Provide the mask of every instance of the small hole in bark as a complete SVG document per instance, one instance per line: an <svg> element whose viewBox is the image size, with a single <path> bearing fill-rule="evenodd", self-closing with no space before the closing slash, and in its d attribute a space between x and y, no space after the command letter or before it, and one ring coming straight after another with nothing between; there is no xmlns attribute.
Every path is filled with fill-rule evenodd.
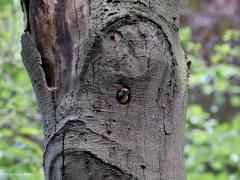
<svg viewBox="0 0 240 180"><path fill-rule="evenodd" d="M173 19L175 22L177 18L175 17L173 17Z"/></svg>
<svg viewBox="0 0 240 180"><path fill-rule="evenodd" d="M187 62L188 69L192 68L191 67L192 62L190 61Z"/></svg>
<svg viewBox="0 0 240 180"><path fill-rule="evenodd" d="M108 130L107 133L109 135L113 134L112 133L112 131Z"/></svg>
<svg viewBox="0 0 240 180"><path fill-rule="evenodd" d="M106 16L112 16L116 14L117 14L117 12L113 12L111 13L110 13Z"/></svg>
<svg viewBox="0 0 240 180"><path fill-rule="evenodd" d="M112 0L108 0L105 2L110 3L112 2Z"/></svg>
<svg viewBox="0 0 240 180"><path fill-rule="evenodd" d="M144 169L147 167L144 165L140 165L141 168Z"/></svg>
<svg viewBox="0 0 240 180"><path fill-rule="evenodd" d="M142 33L141 32L141 36L145 39L147 38L146 34Z"/></svg>
<svg viewBox="0 0 240 180"><path fill-rule="evenodd" d="M85 162L85 164L89 164L90 162L90 160L88 158Z"/></svg>
<svg viewBox="0 0 240 180"><path fill-rule="evenodd" d="M121 104L124 105L128 104L130 100L130 89L127 85L119 84L117 88L116 100Z"/></svg>
<svg viewBox="0 0 240 180"><path fill-rule="evenodd" d="M167 108L163 105L159 106L163 109Z"/></svg>
<svg viewBox="0 0 240 180"><path fill-rule="evenodd" d="M85 135L85 132L81 132L80 135L83 136Z"/></svg>
<svg viewBox="0 0 240 180"><path fill-rule="evenodd" d="M118 43L122 41L123 39L123 37L122 33L117 31L118 32L112 32L114 33L110 35L110 39L116 43Z"/></svg>
<svg viewBox="0 0 240 180"><path fill-rule="evenodd" d="M114 35L111 35L110 38L112 41L115 41L115 39Z"/></svg>
<svg viewBox="0 0 240 180"><path fill-rule="evenodd" d="M71 135L68 137L69 139L74 138L74 137L75 136Z"/></svg>

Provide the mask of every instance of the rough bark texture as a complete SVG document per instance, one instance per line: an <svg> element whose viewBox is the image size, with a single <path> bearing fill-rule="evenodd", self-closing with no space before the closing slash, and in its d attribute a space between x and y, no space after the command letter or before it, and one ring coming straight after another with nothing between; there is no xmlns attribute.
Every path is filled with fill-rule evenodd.
<svg viewBox="0 0 240 180"><path fill-rule="evenodd" d="M187 93L187 66L178 36L177 0L60 0L32 0L23 2L27 22L26 31L22 38L22 54L23 60L33 85L43 119L45 140L44 169L46 179L109 180L180 180L185 179L184 173L183 150L184 141L183 136L183 124L185 116ZM121 84L130 90L128 105L122 105L116 99L117 88Z"/></svg>

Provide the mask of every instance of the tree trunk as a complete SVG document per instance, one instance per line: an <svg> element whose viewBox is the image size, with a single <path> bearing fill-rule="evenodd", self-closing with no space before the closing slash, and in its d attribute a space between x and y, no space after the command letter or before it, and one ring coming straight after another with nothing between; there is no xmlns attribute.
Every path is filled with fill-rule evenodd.
<svg viewBox="0 0 240 180"><path fill-rule="evenodd" d="M45 149L44 158L44 170L46 179L109 180L180 180L185 179L184 171L183 152L184 139L183 132L187 95L187 64L178 37L178 25L177 0L53 0L26 0L22 3L25 14L26 26L22 41L22 58L33 85L44 124Z"/></svg>

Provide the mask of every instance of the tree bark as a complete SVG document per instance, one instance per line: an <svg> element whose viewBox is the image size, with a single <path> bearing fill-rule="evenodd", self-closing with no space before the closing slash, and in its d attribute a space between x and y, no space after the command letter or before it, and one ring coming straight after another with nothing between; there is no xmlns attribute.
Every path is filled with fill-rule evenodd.
<svg viewBox="0 0 240 180"><path fill-rule="evenodd" d="M184 171L183 152L184 139L183 135L187 96L187 63L178 38L178 19L177 0L60 0L25 0L22 4L25 11L26 28L22 39L22 58L31 80L39 104L44 126L44 140L45 144L44 165L45 179L110 180L162 180L185 179ZM116 96L120 92L119 87L123 87L128 90L126 103L121 103Z"/></svg>

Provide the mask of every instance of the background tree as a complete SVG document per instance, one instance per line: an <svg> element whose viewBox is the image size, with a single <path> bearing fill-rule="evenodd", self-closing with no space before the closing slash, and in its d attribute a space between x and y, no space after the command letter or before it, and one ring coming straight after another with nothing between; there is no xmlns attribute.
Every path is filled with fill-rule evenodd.
<svg viewBox="0 0 240 180"><path fill-rule="evenodd" d="M22 53L23 61L30 77L39 104L44 126L44 169L46 179L83 179L88 178L101 179L184 179L183 152L183 120L185 116L187 93L187 66L178 36L179 20L176 1L158 0L150 2L146 0L136 1L99 0L95 1L41 1L23 1L23 8L25 12L26 26L25 33L22 38ZM127 102L119 101L121 94L127 96Z"/></svg>
<svg viewBox="0 0 240 180"><path fill-rule="evenodd" d="M180 32L180 36L186 51L193 63L190 74L190 94L188 111L186 125L186 138L185 155L188 179L219 179L223 180L230 179L240 179L240 153L238 149L240 128L239 124L240 120L239 112L240 102L240 83L239 79L240 75L240 70L239 66L240 58L240 22L240 1L236 0L222 1L215 0L209 1L205 0L201 1L194 0L186 1L183 0L181 11L181 26L183 27Z"/></svg>

